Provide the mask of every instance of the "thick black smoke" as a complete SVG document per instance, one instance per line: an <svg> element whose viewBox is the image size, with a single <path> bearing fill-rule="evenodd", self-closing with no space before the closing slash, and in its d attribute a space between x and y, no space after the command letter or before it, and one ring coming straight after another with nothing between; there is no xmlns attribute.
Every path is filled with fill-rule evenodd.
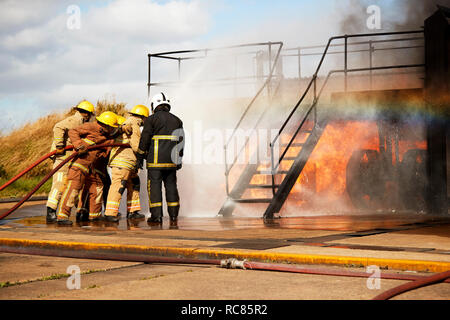
<svg viewBox="0 0 450 320"><path fill-rule="evenodd" d="M393 1L389 6L383 5L380 1L370 0L349 0L341 9L341 14L343 17L340 24L340 31L347 34L358 33L364 33L368 32L366 23L368 17L367 8L371 5L379 5L381 11L382 31L395 31L416 30L422 27L425 19L434 13L437 9L437 5L450 7L450 0L401 0Z"/></svg>

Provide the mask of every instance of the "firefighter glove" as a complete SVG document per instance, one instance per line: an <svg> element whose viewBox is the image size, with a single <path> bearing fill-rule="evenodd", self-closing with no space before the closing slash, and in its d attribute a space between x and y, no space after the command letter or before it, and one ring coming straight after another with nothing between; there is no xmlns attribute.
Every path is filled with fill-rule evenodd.
<svg viewBox="0 0 450 320"><path fill-rule="evenodd" d="M55 154L58 155L63 155L65 153L65 149L63 148L58 148L55 150Z"/></svg>
<svg viewBox="0 0 450 320"><path fill-rule="evenodd" d="M86 146L82 144L83 145L80 145L77 149L78 153L81 154L87 153L88 150Z"/></svg>
<svg viewBox="0 0 450 320"><path fill-rule="evenodd" d="M143 169L143 161L144 161L143 157L142 157L138 155L137 158L136 168L139 169Z"/></svg>
<svg viewBox="0 0 450 320"><path fill-rule="evenodd" d="M133 131L132 128L133 127L129 124L125 124L127 125L122 125L121 127L122 131L126 133L127 135L131 135Z"/></svg>

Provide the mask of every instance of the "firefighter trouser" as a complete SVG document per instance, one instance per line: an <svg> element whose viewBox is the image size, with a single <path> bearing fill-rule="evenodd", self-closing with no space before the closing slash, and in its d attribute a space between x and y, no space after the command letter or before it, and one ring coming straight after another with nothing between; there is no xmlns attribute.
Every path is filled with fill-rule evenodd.
<svg viewBox="0 0 450 320"><path fill-rule="evenodd" d="M111 180L108 173L107 172L103 173L104 172L100 173L100 178L103 185L103 192L102 190L103 198L103 206L106 208L108 192L111 184ZM78 209L77 212L81 211L83 209L87 211L89 211L88 207L89 201L89 193L84 187L82 193L79 198L79 202L77 206Z"/></svg>
<svg viewBox="0 0 450 320"><path fill-rule="evenodd" d="M140 181L136 171L118 167L111 167L111 185L109 190L105 212L105 216L117 216L121 199L124 192L127 190L127 212L135 212L141 210L139 193L140 187Z"/></svg>
<svg viewBox="0 0 450 320"><path fill-rule="evenodd" d="M164 186L166 191L166 199L168 211L169 216L174 218L178 216L180 204L179 201L179 196L177 186L176 170L160 170L152 169L148 171L148 183L149 205L152 218L153 217L162 217L163 213L162 208L162 182L164 182Z"/></svg>
<svg viewBox="0 0 450 320"><path fill-rule="evenodd" d="M64 190L67 179L67 175L69 168L69 164L66 164L56 172L53 176L51 190L50 190L47 202L47 206L55 210L57 209L59 201L60 201L62 193ZM53 169L57 167L64 159L55 159L53 165Z"/></svg>
<svg viewBox="0 0 450 320"><path fill-rule="evenodd" d="M58 219L69 219L71 212L71 210L79 200L80 194L84 188L85 191L82 197L89 197L89 218L95 218L101 216L102 205L103 185L99 176L95 174L90 174L76 167L70 167L67 177L67 185L62 195L61 202L57 214Z"/></svg>

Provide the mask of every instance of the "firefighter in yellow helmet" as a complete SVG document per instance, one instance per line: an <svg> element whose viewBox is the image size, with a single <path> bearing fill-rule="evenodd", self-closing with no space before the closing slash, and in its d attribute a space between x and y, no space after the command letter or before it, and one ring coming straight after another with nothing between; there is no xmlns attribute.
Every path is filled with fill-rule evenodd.
<svg viewBox="0 0 450 320"><path fill-rule="evenodd" d="M84 123L89 121L94 112L94 107L89 101L81 101L75 108L75 114L56 123L53 129L53 140L51 148L51 151L56 151L56 153L52 160L53 160L53 169L68 157L73 152L64 150L65 147L72 144L68 135L68 131L83 124ZM58 171L53 177L51 189L47 201L47 223L51 223L56 222L56 210L58 206L67 177L67 173L69 169L69 165L68 164L59 169Z"/></svg>
<svg viewBox="0 0 450 320"><path fill-rule="evenodd" d="M128 114L126 119L123 119L123 130L122 135L116 138L115 143L121 143L130 144L131 148L116 147L111 150L109 161L109 165L111 168L111 178L112 182L109 190L105 212L105 220L111 222L118 222L120 219L119 206L123 194L127 189L127 219L142 219L146 217L138 211L141 211L139 194L140 188L140 182L136 166L137 162L136 154L138 150L141 134L140 128L143 124L144 120L149 116L149 109L143 105L135 105Z"/></svg>
<svg viewBox="0 0 450 320"><path fill-rule="evenodd" d="M75 148L80 154L70 163L67 177L68 181L62 196L60 205L57 212L57 218L58 224L65 225L70 225L73 223L69 219L72 207L78 202L80 191L84 188L88 191L89 201L89 219L97 219L101 217L103 184L101 178L95 173L96 165L102 158L108 156L110 148L88 150L87 147L94 145L105 144L112 144L115 140L109 135L118 127L117 120L117 115L109 110L96 117L97 122L92 122L86 123L76 128L69 130L68 134Z"/></svg>
<svg viewBox="0 0 450 320"><path fill-rule="evenodd" d="M101 180L103 185L103 205L106 209L107 202L107 198L111 184L111 179L109 174L107 168L109 161L109 157L103 157L94 163L94 170L92 174L87 177L87 179L93 179L94 181ZM83 188L83 190L81 193L78 206L76 218L77 222L82 221L89 221L89 192L88 188ZM116 138L123 133L123 125L126 119L126 118L117 114L117 123L119 127L114 129L111 135L114 138ZM91 220L101 220L101 216L94 218L91 217Z"/></svg>

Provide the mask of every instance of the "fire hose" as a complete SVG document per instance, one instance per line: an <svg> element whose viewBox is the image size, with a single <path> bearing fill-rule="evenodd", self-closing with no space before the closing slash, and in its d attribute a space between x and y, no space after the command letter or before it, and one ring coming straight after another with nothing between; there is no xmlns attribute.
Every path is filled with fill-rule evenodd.
<svg viewBox="0 0 450 320"><path fill-rule="evenodd" d="M0 220L4 219L18 208L34 194L39 188L63 166L78 155L80 153L76 151L63 161L46 175L31 191L27 194L15 205L9 210L5 213L0 216ZM2 186L2 188L5 188L12 183L36 166L46 159L47 159L56 153L52 152L41 158L19 174ZM89 150L110 147L130 147L129 144L119 144L107 144L93 145L86 148ZM64 149L73 149L73 146L68 146Z"/></svg>
<svg viewBox="0 0 450 320"><path fill-rule="evenodd" d="M0 191L4 189L17 180L32 169L41 163L45 160L51 157L56 154L57 150L54 151L49 153L43 156L21 172L7 182L1 186L0 187ZM69 150L73 149L73 146L67 146L63 149L65 150Z"/></svg>
<svg viewBox="0 0 450 320"><path fill-rule="evenodd" d="M257 270L272 271L286 272L321 275L355 277L367 277L367 273L351 271L329 270L322 270L318 268L301 268L293 266L257 262L243 261L232 258L230 259L221 260L220 267L231 268L236 268ZM378 295L371 300L387 300L402 293L441 282L450 283L450 271L440 273L429 276L405 275L383 273L380 277L384 279L401 280L407 280L412 282L406 283L388 290Z"/></svg>
<svg viewBox="0 0 450 320"><path fill-rule="evenodd" d="M373 298L373 300L386 300L405 292L408 291L427 286L441 282L447 282L450 278L450 271L440 273L430 276L422 278L424 279L419 279L415 281L404 284L401 285L388 290Z"/></svg>
<svg viewBox="0 0 450 320"><path fill-rule="evenodd" d="M237 268L257 270L274 271L288 272L308 274L355 277L367 277L367 273L350 271L330 270L323 270L315 268L300 268L298 267L275 264L245 261L247 260L242 261L232 258L232 259L221 260L221 267L230 268ZM381 278L385 279L400 280L409 280L410 282L390 289L378 295L371 300L387 300L404 292L441 282L450 283L450 271L440 273L429 276L402 275L396 274L382 274Z"/></svg>
<svg viewBox="0 0 450 320"><path fill-rule="evenodd" d="M240 261L234 258L222 260L202 259L171 258L165 257L142 257L138 255L128 254L122 254L118 256L103 253L90 256L84 253L82 258L93 259L115 260L128 261L136 261L150 263L175 263L206 264L219 265L226 268L238 268L256 270L287 272L322 275L356 277L367 277L366 273L361 272L330 270L323 270L315 268L302 268L275 264L245 261ZM441 282L450 283L450 270L427 277L422 276L389 274L383 274L382 278L386 279L401 280L409 280L410 282L393 288L377 296L372 300L386 300L405 292L426 286ZM32 196L45 182L63 166L79 154L75 151L50 172L26 195L12 208L0 216L0 220L4 218L13 212ZM32 254L55 256L76 257L81 258L77 254L44 252L34 250L30 248L10 249L12 248L0 248L1 252ZM43 156L27 168L6 183L0 187L0 191L4 189L35 167L55 154L55 151ZM129 147L129 144L102 144L100 145L94 145L87 148L89 150L107 147ZM73 146L67 146L65 150L73 149Z"/></svg>
<svg viewBox="0 0 450 320"><path fill-rule="evenodd" d="M62 257L70 258L102 260L153 263L188 264L214 265L229 269L238 269L269 271L285 272L307 274L330 276L337 276L367 278L369 276L364 272L335 270L313 267L309 268L278 264L240 260L233 258L219 260L219 259L175 257L169 257L133 252L104 250L103 248L91 250L80 250L76 248L71 248L70 245L64 244L57 246L46 244L33 244L33 241L25 240L15 240L0 241L0 252L21 254ZM375 297L374 300L379 300L388 299L394 296L410 290L440 282L450 283L450 271L428 276L381 273L379 278L384 279L412 281L389 290Z"/></svg>

